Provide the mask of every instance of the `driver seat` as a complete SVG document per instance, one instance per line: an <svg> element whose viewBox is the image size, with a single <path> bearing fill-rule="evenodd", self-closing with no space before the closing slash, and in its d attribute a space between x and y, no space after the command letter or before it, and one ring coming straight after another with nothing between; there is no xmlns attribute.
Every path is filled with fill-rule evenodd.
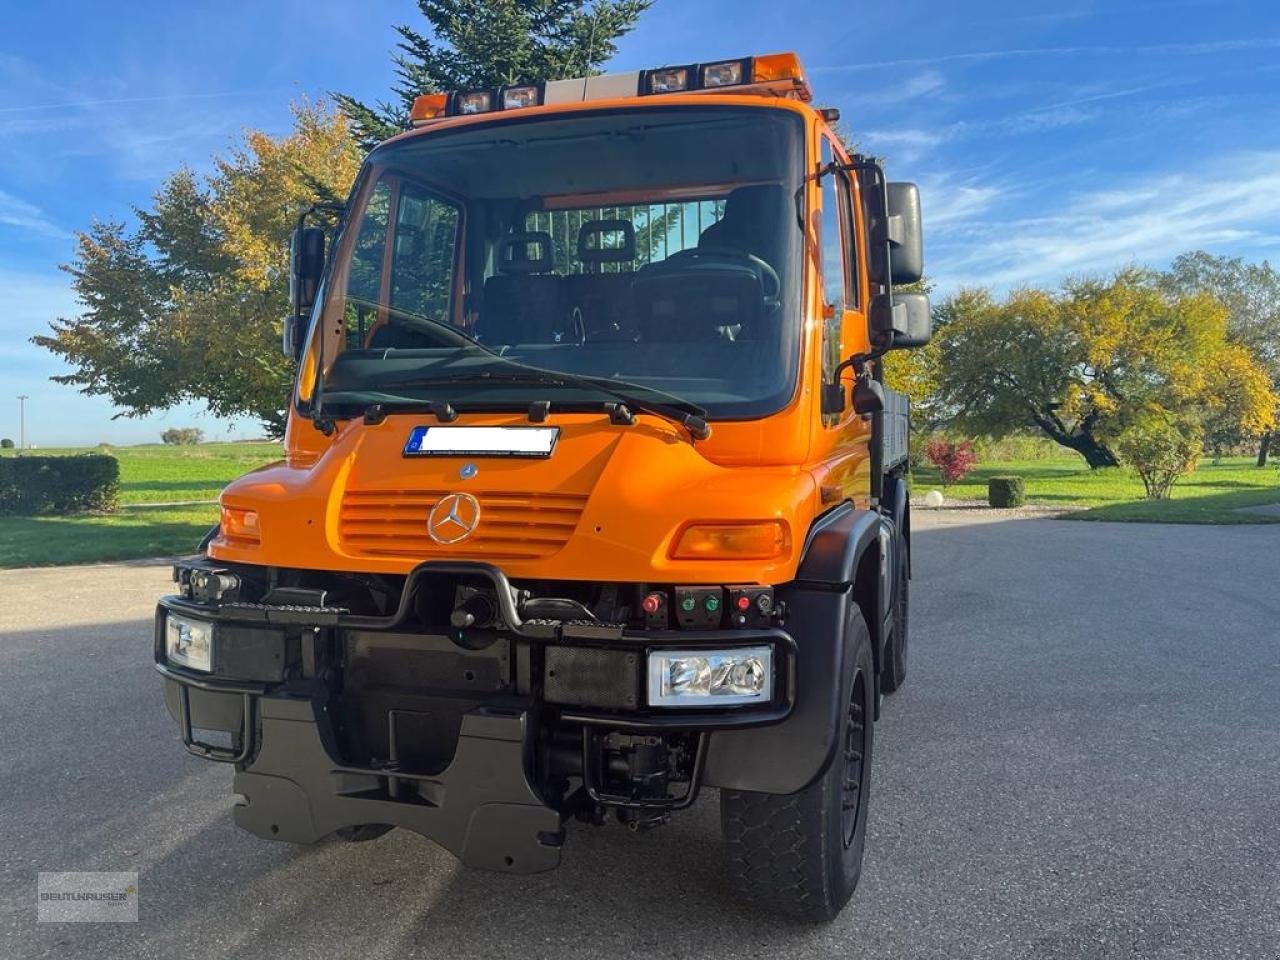
<svg viewBox="0 0 1280 960"><path fill-rule="evenodd" d="M699 236L698 248L716 248L738 250L760 258L776 270L782 259L780 248L787 217L795 217L794 201L787 188L780 184L758 184L735 188L726 198L724 214L720 220L704 229Z"/></svg>

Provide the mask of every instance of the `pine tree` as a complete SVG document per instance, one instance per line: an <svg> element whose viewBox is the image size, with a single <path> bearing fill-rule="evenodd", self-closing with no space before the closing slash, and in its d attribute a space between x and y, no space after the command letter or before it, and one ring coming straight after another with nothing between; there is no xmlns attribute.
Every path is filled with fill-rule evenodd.
<svg viewBox="0 0 1280 960"><path fill-rule="evenodd" d="M413 100L422 93L490 87L594 74L616 51L616 40L630 31L654 0L599 0L590 4L581 0L418 0L418 7L431 28L427 35L405 24L396 28L400 37L395 58L398 81L390 98L370 106L347 94L334 94L361 145L368 149L405 128Z"/></svg>

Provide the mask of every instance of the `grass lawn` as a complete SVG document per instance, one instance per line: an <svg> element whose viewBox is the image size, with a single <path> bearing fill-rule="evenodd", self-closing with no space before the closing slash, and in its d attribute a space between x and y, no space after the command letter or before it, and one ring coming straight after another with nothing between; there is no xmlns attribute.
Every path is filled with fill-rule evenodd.
<svg viewBox="0 0 1280 960"><path fill-rule="evenodd" d="M0 568L110 561L191 553L218 516L215 501L225 483L254 468L281 458L281 445L272 443L212 443L195 446L154 445L112 448L109 452L120 461L122 509L116 514L67 517L0 517ZM49 449L32 452L39 455L70 455L98 450Z"/></svg>
<svg viewBox="0 0 1280 960"><path fill-rule="evenodd" d="M1016 475L1025 478L1029 503L1089 507L1067 514L1071 519L1189 523L1257 523L1280 522L1280 518L1236 511L1241 507L1280 503L1280 472L1273 466L1258 468L1252 457L1227 458L1216 464L1206 459L1195 473L1177 482L1168 501L1146 501L1141 482L1126 468L1091 470L1078 458L1066 460L1020 460L983 464L964 481L945 491L950 498L986 500L988 478L999 475ZM938 472L929 466L915 471L912 488L918 493L941 487Z"/></svg>

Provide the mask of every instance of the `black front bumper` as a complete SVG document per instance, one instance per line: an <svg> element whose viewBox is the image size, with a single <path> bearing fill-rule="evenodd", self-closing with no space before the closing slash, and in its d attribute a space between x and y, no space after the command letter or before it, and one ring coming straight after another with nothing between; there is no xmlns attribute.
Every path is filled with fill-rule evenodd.
<svg viewBox="0 0 1280 960"><path fill-rule="evenodd" d="M392 760L371 767L350 762L337 738L333 684L315 651L326 641L341 648L344 636L363 643L397 636L393 620L379 625L329 609L236 604L203 605L178 597L164 597L156 612L155 667L165 678L165 696L188 750L205 758L235 764L236 824L260 837L309 844L346 827L378 823L407 828L438 842L468 865L516 873L538 872L558 865L562 838L562 813L540 794L534 756L550 725L581 727L584 744L604 730L650 733L691 732L699 738L698 764L685 801L692 801L717 736L783 724L791 714L795 698L795 642L784 630L636 631L605 637L589 625L548 628L525 624L510 641L510 682L489 691L458 717L456 744L443 769L421 769L395 760L395 710L390 710ZM674 712L648 708L621 683L597 704L582 684L565 683L564 669L586 670L588 677L631 662L640 684L648 649L758 645L773 644L777 666L774 702L761 706ZM219 634L210 675L168 663L164 643L165 619L170 612L216 622ZM560 669L558 702L547 702L549 663ZM203 731L222 731L224 743L213 743Z"/></svg>

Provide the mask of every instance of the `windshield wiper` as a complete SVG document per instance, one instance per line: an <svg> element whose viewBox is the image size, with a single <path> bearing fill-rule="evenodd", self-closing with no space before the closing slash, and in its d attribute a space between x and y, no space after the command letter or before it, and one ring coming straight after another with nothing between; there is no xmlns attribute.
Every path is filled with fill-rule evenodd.
<svg viewBox="0 0 1280 960"><path fill-rule="evenodd" d="M425 378L420 382L424 385L494 382L499 383L521 383L550 386L577 386L607 394L617 401L609 411L612 422L622 424L634 423L634 412L649 413L683 427L693 441L706 440L712 431L705 418L706 410L692 402L656 389L610 378L566 373L529 366L503 358L504 362L516 368L509 372L485 372L436 378ZM654 400L638 395L637 391L657 394L662 400Z"/></svg>

